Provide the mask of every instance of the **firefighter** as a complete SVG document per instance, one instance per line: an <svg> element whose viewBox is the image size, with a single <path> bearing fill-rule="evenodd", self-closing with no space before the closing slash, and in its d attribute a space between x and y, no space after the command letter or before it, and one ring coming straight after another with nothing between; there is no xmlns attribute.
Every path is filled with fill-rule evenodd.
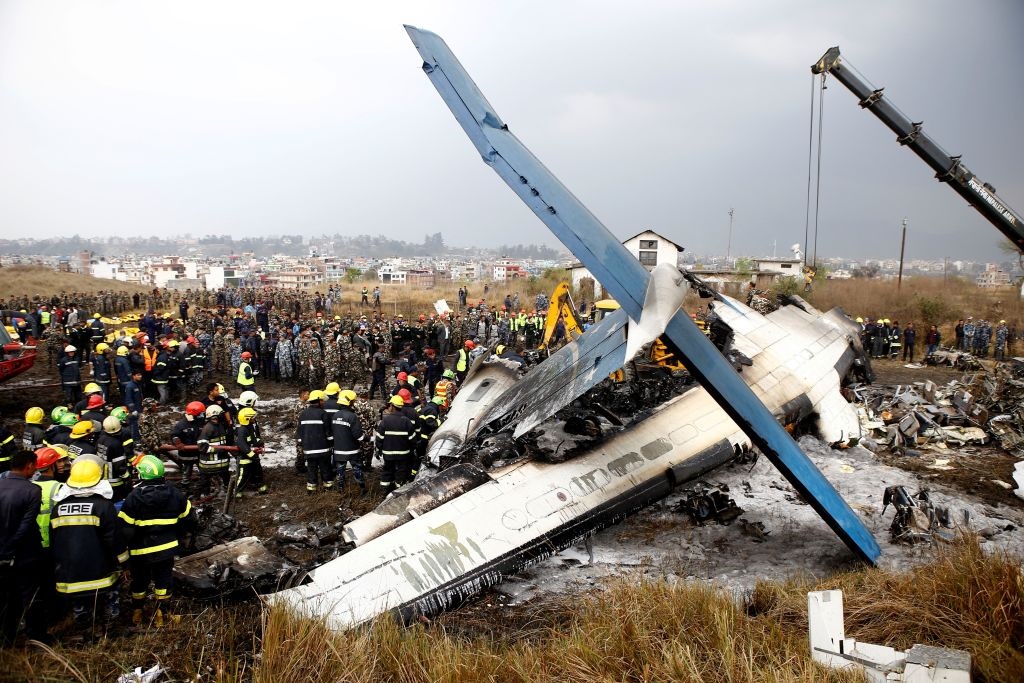
<svg viewBox="0 0 1024 683"><path fill-rule="evenodd" d="M132 623L137 626L143 622L143 610L151 583L156 604L152 622L158 627L179 619L167 613L167 602L171 596L174 559L179 547L179 537L195 529L195 517L190 503L179 490L164 480L164 464L157 456L143 455L134 461L140 481L125 500L118 515L127 545L131 575Z"/></svg>
<svg viewBox="0 0 1024 683"><path fill-rule="evenodd" d="M11 433L0 421L0 472L7 472L10 468L11 459L14 453L18 451L18 444L13 433Z"/></svg>
<svg viewBox="0 0 1024 683"><path fill-rule="evenodd" d="M210 492L211 477L218 477L226 490L230 480L229 459L224 447L227 443L227 424L224 411L219 405L210 405L205 411L206 422L201 431L197 442L198 450L198 464L200 477L199 494L206 497Z"/></svg>
<svg viewBox="0 0 1024 683"><path fill-rule="evenodd" d="M354 391L349 390L340 391L339 406L332 420L331 425L333 440L333 459L337 475L337 483L339 492L343 490L345 483L346 465L351 463L355 481L364 495L367 491L361 464L360 443L365 437L358 417L351 407L357 397Z"/></svg>
<svg viewBox="0 0 1024 683"><path fill-rule="evenodd" d="M107 624L119 617L119 600L116 585L120 567L129 557L117 520L117 513L111 499L113 492L103 477L102 468L94 458L78 458L72 466L68 482L55 493L50 525L50 539L55 561L56 591L70 599L74 619L79 626L97 625L96 608L102 606Z"/></svg>
<svg viewBox="0 0 1024 683"><path fill-rule="evenodd" d="M126 497L130 488L130 481L129 460L134 457L133 446L133 440L124 432L120 421L115 416L107 416L102 423L103 433L98 436L96 444L97 454L105 460L105 476L113 491L112 501L119 502Z"/></svg>
<svg viewBox="0 0 1024 683"><path fill-rule="evenodd" d="M431 401L417 408L418 416L417 423L417 437L415 441L415 457L412 464L413 470L411 475L415 476L418 471L419 465L425 456L429 439L441 424L440 407L444 400L440 397L434 397Z"/></svg>
<svg viewBox="0 0 1024 683"><path fill-rule="evenodd" d="M260 457L265 447L257 420L257 412L254 408L247 406L239 409L235 442L238 448L238 476L235 491L235 498L241 498L243 489L250 484L255 485L258 493L263 494L267 492L268 488L264 482L264 477Z"/></svg>
<svg viewBox="0 0 1024 683"><path fill-rule="evenodd" d="M41 503L37 521L42 541L42 561L37 568L39 593L25 620L34 622L35 626L46 621L47 617L52 618L57 612L58 604L54 571L54 561L50 544L50 525L53 508L54 497L62 483L67 481L69 474L69 462L67 450L60 446L41 448L35 451L36 463L36 472L32 480L41 490ZM38 610L39 614L31 615L31 609Z"/></svg>
<svg viewBox="0 0 1024 683"><path fill-rule="evenodd" d="M105 402L100 392L89 396L86 406L86 410L82 411L79 416L80 421L94 421L101 424L107 415L104 410Z"/></svg>
<svg viewBox="0 0 1024 683"><path fill-rule="evenodd" d="M324 394L321 390L312 390L308 396L306 408L299 414L296 438L305 457L307 469L307 493L317 492L318 483L322 483L324 491L333 489L334 475L331 471L331 442L332 438L331 425L327 415L322 406Z"/></svg>
<svg viewBox="0 0 1024 683"><path fill-rule="evenodd" d="M234 425L237 420L237 415L238 409L228 396L224 386L219 383L212 383L207 386L207 397L201 400L206 406L217 405L223 410L223 419L227 428L227 445L234 445Z"/></svg>
<svg viewBox="0 0 1024 683"><path fill-rule="evenodd" d="M173 428L171 434L171 443L178 449L177 458L181 466L181 479L183 483L189 483L193 477L194 469L198 456L197 448L184 448L197 446L199 438L205 419L205 412L207 408L201 401L192 401L186 406L184 418L178 421Z"/></svg>
<svg viewBox="0 0 1024 683"><path fill-rule="evenodd" d="M63 416L68 413L67 406L59 405L52 409L50 416L51 424L44 432L43 439L43 444L49 446L52 439L64 429L60 423Z"/></svg>
<svg viewBox="0 0 1024 683"><path fill-rule="evenodd" d="M441 408L445 410L449 408L455 396L457 389L455 381L455 373L450 369L446 369L443 374L441 379L435 387L433 396L442 398Z"/></svg>
<svg viewBox="0 0 1024 683"><path fill-rule="evenodd" d="M74 406L81 399L81 389L80 384L81 376L79 363L76 356L78 349L72 345L66 345L64 349L64 354L58 361L57 367L67 406Z"/></svg>
<svg viewBox="0 0 1024 683"><path fill-rule="evenodd" d="M169 385L172 369L172 364L171 357L165 344L160 350L153 365L151 378L150 382L157 388L160 405L165 405L169 399Z"/></svg>
<svg viewBox="0 0 1024 683"><path fill-rule="evenodd" d="M40 564L44 562L39 529L33 522L41 508L41 488L29 482L36 468L37 457L31 451L18 450L9 460L7 471L0 480L0 645L10 644L15 640L22 616L39 588ZM36 630L37 623L35 619L26 623L30 630ZM30 610L28 615L35 615L38 610Z"/></svg>
<svg viewBox="0 0 1024 683"><path fill-rule="evenodd" d="M467 375L470 361L469 354L475 347L475 343L471 340L465 340L463 349L459 349L456 360L455 371L457 382L461 385Z"/></svg>
<svg viewBox="0 0 1024 683"><path fill-rule="evenodd" d="M78 422L77 416L69 411L66 411L59 419L59 423L51 428L47 435L46 443L52 446L57 445L61 445L67 448L72 444L71 435L72 430Z"/></svg>
<svg viewBox="0 0 1024 683"><path fill-rule="evenodd" d="M381 486L387 493L404 484L410 479L413 440L416 430L414 422L402 413L405 403L400 395L391 397L385 413L377 426L375 434L375 446L382 456L384 463L381 475Z"/></svg>
<svg viewBox="0 0 1024 683"><path fill-rule="evenodd" d="M111 370L110 361L106 354L109 347L105 342L100 342L95 346L95 350L90 358L93 381L100 386L104 402L110 397Z"/></svg>
<svg viewBox="0 0 1024 683"><path fill-rule="evenodd" d="M332 421L339 408L339 395L341 391L340 386L337 382L330 382L324 390L325 399L323 404L323 408L328 415L329 419Z"/></svg>
<svg viewBox="0 0 1024 683"><path fill-rule="evenodd" d="M241 360L236 378L236 383L244 390L251 390L255 383L255 379L251 363L253 354L248 351L241 352Z"/></svg>
<svg viewBox="0 0 1024 683"><path fill-rule="evenodd" d="M73 459L83 455L96 455L97 451L95 443L96 437L94 426L91 420L77 421L72 428L70 434L70 443L68 447L69 456Z"/></svg>
<svg viewBox="0 0 1024 683"><path fill-rule="evenodd" d="M25 424L22 439L22 447L26 450L34 451L44 445L45 432L42 426L45 414L41 407L30 407L25 414Z"/></svg>
<svg viewBox="0 0 1024 683"><path fill-rule="evenodd" d="M80 400L75 403L72 409L74 413L79 414L87 410L90 399L94 396L100 396L102 399L102 389L98 383L94 382L89 382L84 386Z"/></svg>

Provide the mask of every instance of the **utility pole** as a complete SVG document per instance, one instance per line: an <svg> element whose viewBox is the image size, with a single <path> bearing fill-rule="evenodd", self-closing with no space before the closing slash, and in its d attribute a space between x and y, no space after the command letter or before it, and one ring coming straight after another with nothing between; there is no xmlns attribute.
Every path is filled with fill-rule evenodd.
<svg viewBox="0 0 1024 683"><path fill-rule="evenodd" d="M728 269L731 253L731 242L733 226L734 209L730 208L728 212L729 218L729 228L727 249L726 266Z"/></svg>
<svg viewBox="0 0 1024 683"><path fill-rule="evenodd" d="M902 222L902 232L900 253L900 257L898 279L898 290L900 289L902 281L906 233L908 220L905 217Z"/></svg>

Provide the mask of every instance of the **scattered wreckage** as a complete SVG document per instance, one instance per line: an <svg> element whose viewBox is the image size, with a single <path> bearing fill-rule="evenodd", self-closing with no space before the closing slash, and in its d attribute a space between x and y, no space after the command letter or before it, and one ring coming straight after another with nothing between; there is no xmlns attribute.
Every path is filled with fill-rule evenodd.
<svg viewBox="0 0 1024 683"><path fill-rule="evenodd" d="M699 280L663 263L650 273L511 135L438 36L406 27L435 86L489 164L593 272L622 306L523 376L516 365L484 354L474 361L444 423L432 437L426 454L436 471L421 468L422 479L399 490L372 512L347 524L341 533L354 549L310 572L304 584L268 596L271 604L320 618L339 629L360 625L388 612L408 622L445 610L516 572L590 536L757 446L851 550L870 563L881 553L874 537L782 427L811 421L828 443L843 443L860 438L858 414L840 393L841 384L851 375L870 379L870 367L859 342L859 329L839 310L822 313L797 297L767 316L712 291ZM686 365L687 380L665 382L665 391L608 389L608 375L623 368L660 335ZM713 301L710 341L680 309L687 282ZM623 415L604 405L625 394L635 410Z"/></svg>

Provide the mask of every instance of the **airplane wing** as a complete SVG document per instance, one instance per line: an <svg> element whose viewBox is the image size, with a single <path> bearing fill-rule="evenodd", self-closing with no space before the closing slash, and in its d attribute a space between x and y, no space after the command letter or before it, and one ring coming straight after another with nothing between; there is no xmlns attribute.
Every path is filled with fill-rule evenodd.
<svg viewBox="0 0 1024 683"><path fill-rule="evenodd" d="M621 306L631 321L641 322L650 274L601 223L508 129L443 40L435 34L406 25L407 32L424 61L423 69L482 157L488 164L594 275ZM853 511L743 381L729 363L684 312L675 313L664 332L680 352L682 362L724 410L773 463L850 549L872 565L882 553L876 541Z"/></svg>

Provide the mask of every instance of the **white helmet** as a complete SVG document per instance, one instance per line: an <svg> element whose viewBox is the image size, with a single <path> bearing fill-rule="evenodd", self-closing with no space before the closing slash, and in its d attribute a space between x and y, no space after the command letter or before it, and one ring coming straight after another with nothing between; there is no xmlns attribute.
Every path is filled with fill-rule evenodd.
<svg viewBox="0 0 1024 683"><path fill-rule="evenodd" d="M223 413L223 409L219 406L214 404L207 407L205 413L207 419L211 419L215 418L219 416Z"/></svg>
<svg viewBox="0 0 1024 683"><path fill-rule="evenodd" d="M250 407L255 407L259 397L255 391L249 390L241 392L238 402L241 406Z"/></svg>
<svg viewBox="0 0 1024 683"><path fill-rule="evenodd" d="M77 347L76 347L72 345L68 345L64 347L64 352L69 353L73 353L77 351Z"/></svg>
<svg viewBox="0 0 1024 683"><path fill-rule="evenodd" d="M121 421L116 417L112 415L104 418L102 425L103 431L109 434L117 434L121 429Z"/></svg>

